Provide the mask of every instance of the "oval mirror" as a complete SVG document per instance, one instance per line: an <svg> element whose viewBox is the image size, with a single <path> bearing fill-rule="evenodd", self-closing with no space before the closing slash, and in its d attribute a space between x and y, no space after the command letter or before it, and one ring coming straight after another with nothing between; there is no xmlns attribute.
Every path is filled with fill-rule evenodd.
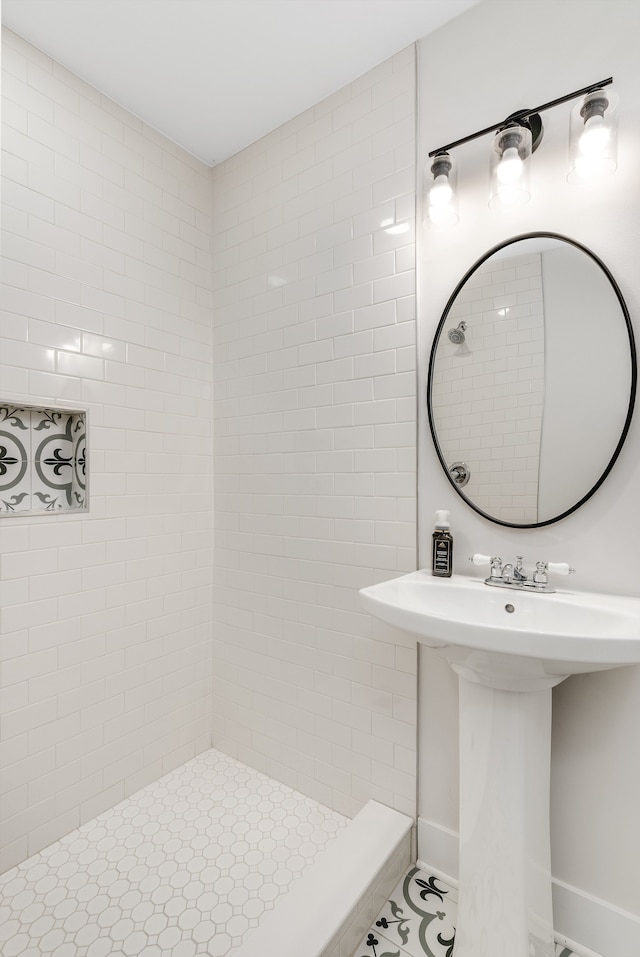
<svg viewBox="0 0 640 957"><path fill-rule="evenodd" d="M439 459L451 483L472 508L494 522L515 527L537 527L555 522L574 511L596 491L611 469L626 437L634 404L637 371L633 333L626 305L611 273L593 253L576 242L551 233L534 233L512 239L489 251L464 276L450 298L436 332L430 360L427 392L430 427Z"/></svg>

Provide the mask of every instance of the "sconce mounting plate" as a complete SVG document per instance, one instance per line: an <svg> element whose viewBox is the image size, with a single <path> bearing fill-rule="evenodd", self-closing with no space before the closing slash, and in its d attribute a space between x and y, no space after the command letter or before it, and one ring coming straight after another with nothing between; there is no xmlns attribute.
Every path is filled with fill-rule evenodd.
<svg viewBox="0 0 640 957"><path fill-rule="evenodd" d="M525 110L521 110L507 117L504 126L506 127L510 123L517 123L528 128L531 132L532 140L532 153L536 151L542 140L544 130L542 121L539 113Z"/></svg>

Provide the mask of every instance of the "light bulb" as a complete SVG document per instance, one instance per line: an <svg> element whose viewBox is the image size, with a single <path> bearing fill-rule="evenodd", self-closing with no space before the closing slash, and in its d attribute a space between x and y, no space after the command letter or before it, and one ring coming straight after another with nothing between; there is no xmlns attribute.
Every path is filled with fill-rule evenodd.
<svg viewBox="0 0 640 957"><path fill-rule="evenodd" d="M429 170L432 177L428 187L426 213L431 223L438 226L455 223L458 219L456 189L456 166L447 152L440 152L435 155Z"/></svg>
<svg viewBox="0 0 640 957"><path fill-rule="evenodd" d="M592 157L596 157L601 156L606 149L610 136L610 130L604 119L601 115L594 115L585 121L584 130L579 139L579 151L583 156Z"/></svg>
<svg viewBox="0 0 640 957"><path fill-rule="evenodd" d="M497 177L500 183L506 185L515 184L522 174L523 166L523 162L516 147L510 147L504 150L501 160L497 168Z"/></svg>
<svg viewBox="0 0 640 957"><path fill-rule="evenodd" d="M586 95L582 103L577 103L571 113L569 153L569 172L567 178L570 183L588 183L607 174L614 172L616 168L617 122L617 112L618 98L614 91L610 89L605 93L602 89L596 89Z"/></svg>
<svg viewBox="0 0 640 957"><path fill-rule="evenodd" d="M528 201L530 197L529 180L529 166L528 159L532 151L532 134L530 128L513 123L496 132L491 153L491 169L489 203L490 207L502 207L520 205Z"/></svg>
<svg viewBox="0 0 640 957"><path fill-rule="evenodd" d="M443 173L435 177L434 182L429 193L429 201L431 206L443 207L449 204L453 196L453 191L447 174Z"/></svg>

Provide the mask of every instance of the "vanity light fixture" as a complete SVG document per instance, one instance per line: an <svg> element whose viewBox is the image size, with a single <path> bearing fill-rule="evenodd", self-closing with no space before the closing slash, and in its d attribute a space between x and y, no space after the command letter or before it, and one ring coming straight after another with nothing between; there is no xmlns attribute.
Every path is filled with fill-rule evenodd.
<svg viewBox="0 0 640 957"><path fill-rule="evenodd" d="M456 164L447 151L436 153L430 169L433 178L428 191L428 216L430 221L437 225L451 225L458 221L456 180L457 176Z"/></svg>
<svg viewBox="0 0 640 957"><path fill-rule="evenodd" d="M468 142L490 133L494 134L491 155L489 206L510 206L522 204L530 198L529 171L531 156L540 144L543 134L543 126L539 113L569 101L582 98L571 114L569 182L585 182L604 172L612 172L616 167L616 144L617 96L608 88L614 80L610 77L533 108L520 110L502 121L432 151L428 155L432 163L427 166L429 177L425 186L427 218L436 226L457 222L456 165L450 151Z"/></svg>
<svg viewBox="0 0 640 957"><path fill-rule="evenodd" d="M602 175L614 172L617 166L617 96L613 90L598 89L587 94L582 101L573 108L571 115L570 138L570 167L568 177L569 183L586 183Z"/></svg>

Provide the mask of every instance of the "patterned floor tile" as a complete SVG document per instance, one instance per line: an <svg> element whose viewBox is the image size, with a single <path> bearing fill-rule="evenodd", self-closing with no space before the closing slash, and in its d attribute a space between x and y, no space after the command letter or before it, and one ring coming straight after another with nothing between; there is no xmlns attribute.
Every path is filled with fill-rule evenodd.
<svg viewBox="0 0 640 957"><path fill-rule="evenodd" d="M455 934L455 901L451 898L452 889L438 879L414 866L407 873L381 911L375 923L375 929L394 945L402 947L413 957L450 957Z"/></svg>
<svg viewBox="0 0 640 957"><path fill-rule="evenodd" d="M401 948L397 948L380 934L376 935L372 929L365 937L355 952L353 957L410 957L409 953Z"/></svg>
<svg viewBox="0 0 640 957"><path fill-rule="evenodd" d="M415 866L409 869L381 910L374 924L362 940L353 957L454 957L455 928L457 913L457 891L440 879ZM555 957L575 957L572 951L558 944Z"/></svg>

